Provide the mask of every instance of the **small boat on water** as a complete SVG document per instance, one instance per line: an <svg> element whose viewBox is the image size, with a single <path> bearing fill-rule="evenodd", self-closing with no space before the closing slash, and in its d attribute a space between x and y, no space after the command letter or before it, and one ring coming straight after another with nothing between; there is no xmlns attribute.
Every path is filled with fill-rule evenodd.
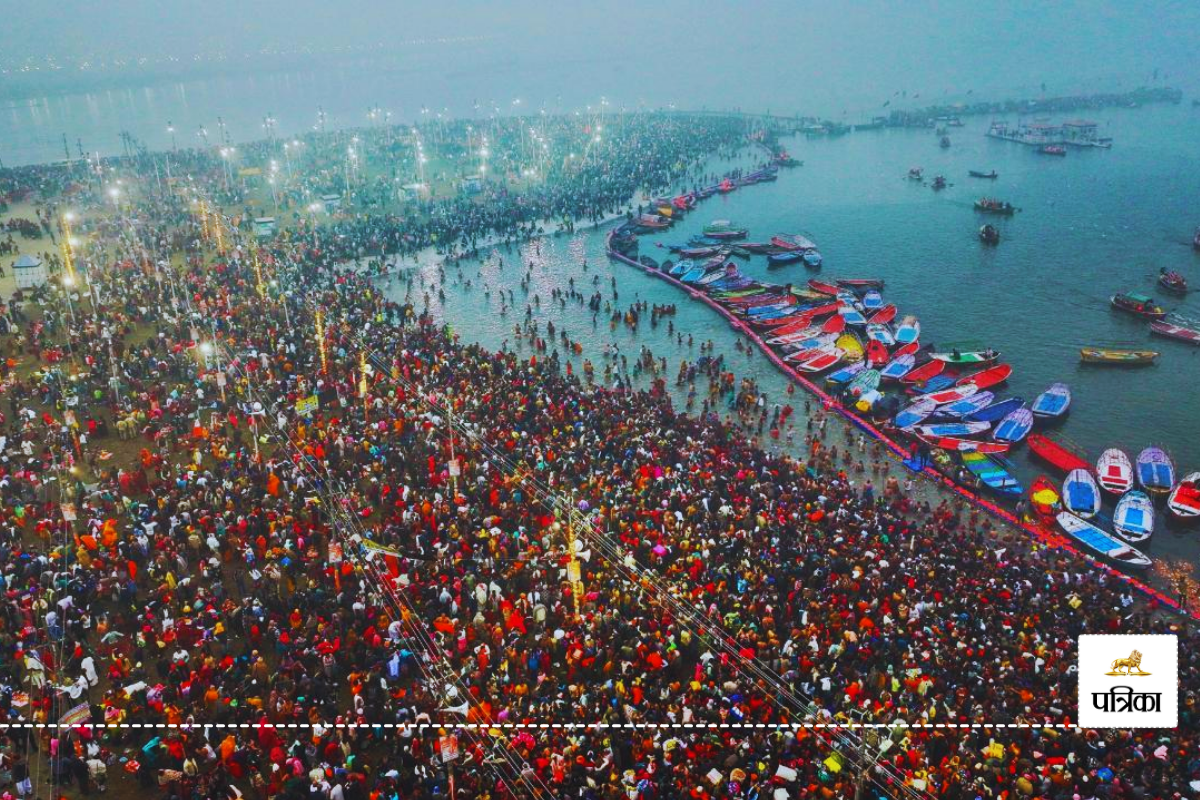
<svg viewBox="0 0 1200 800"><path fill-rule="evenodd" d="M814 278L808 281L809 288L818 293L832 297L838 295L841 290L836 285L821 281Z"/></svg>
<svg viewBox="0 0 1200 800"><path fill-rule="evenodd" d="M1032 433L1027 438L1027 444L1031 453L1046 463L1063 472L1069 472L1075 469L1090 470L1090 464L1084 456L1082 452L1073 446L1039 433Z"/></svg>
<svg viewBox="0 0 1200 800"><path fill-rule="evenodd" d="M898 344L909 344L918 340L920 333L920 324L916 317L910 315L904 317L896 328L895 337Z"/></svg>
<svg viewBox="0 0 1200 800"><path fill-rule="evenodd" d="M882 279L870 278L847 278L843 279L838 279L835 281L838 286L851 289L870 289L868 288L880 289L884 288L886 282Z"/></svg>
<svg viewBox="0 0 1200 800"><path fill-rule="evenodd" d="M1010 364L997 364L977 372L961 376L956 381L957 386L969 383L974 385L979 389L984 389L1004 383L1011 375L1013 370Z"/></svg>
<svg viewBox="0 0 1200 800"><path fill-rule="evenodd" d="M965 417L966 419L974 421L985 421L994 423L1003 419L1011 413L1024 405L1023 399L1019 397L1012 397L999 400L995 400L990 404Z"/></svg>
<svg viewBox="0 0 1200 800"><path fill-rule="evenodd" d="M1031 485L1029 493L1030 502L1036 513L1044 517L1053 517L1061 511L1061 495L1056 485L1047 476L1038 476Z"/></svg>
<svg viewBox="0 0 1200 800"><path fill-rule="evenodd" d="M1200 330L1162 321L1152 321L1149 328L1153 334L1190 343L1194 345L1200 346Z"/></svg>
<svg viewBox="0 0 1200 800"><path fill-rule="evenodd" d="M894 304L887 304L872 313L868 319L869 324L887 324L892 322L896 315L897 309Z"/></svg>
<svg viewBox="0 0 1200 800"><path fill-rule="evenodd" d="M975 170L969 170L970 177L988 179L994 179L998 178L998 173L994 170L986 172Z"/></svg>
<svg viewBox="0 0 1200 800"><path fill-rule="evenodd" d="M944 363L951 366L978 366L992 363L999 359L1001 352L990 349L979 351L962 351L955 349L949 352L931 353L930 358Z"/></svg>
<svg viewBox="0 0 1200 800"><path fill-rule="evenodd" d="M931 188L936 191L946 188L947 184L946 179L940 175L935 177L931 185Z"/></svg>
<svg viewBox="0 0 1200 800"><path fill-rule="evenodd" d="M922 398L900 410L893 419L893 424L902 429L908 429L922 422L936 410L937 405L926 398Z"/></svg>
<svg viewBox="0 0 1200 800"><path fill-rule="evenodd" d="M1012 216L1018 210L1011 203L988 197L982 197L974 202L974 209L979 212L984 213L1006 216Z"/></svg>
<svg viewBox="0 0 1200 800"><path fill-rule="evenodd" d="M1129 458L1122 450L1115 448L1109 448L1102 453L1096 463L1096 474L1099 485L1107 491L1118 496L1122 495L1132 488L1134 479L1133 467Z"/></svg>
<svg viewBox="0 0 1200 800"><path fill-rule="evenodd" d="M1038 151L1043 154L1057 156L1066 156L1067 152L1065 147L1057 145L1045 145Z"/></svg>
<svg viewBox="0 0 1200 800"><path fill-rule="evenodd" d="M939 146L943 149L949 148L952 145L948 136L942 136L939 142Z"/></svg>
<svg viewBox="0 0 1200 800"><path fill-rule="evenodd" d="M1173 462L1164 450L1158 447L1152 446L1146 448L1138 454L1135 464L1135 471L1139 485L1153 496L1161 496L1167 494L1175 483L1175 467Z"/></svg>
<svg viewBox="0 0 1200 800"><path fill-rule="evenodd" d="M939 415L965 420L976 412L988 406L994 400L994 394L989 391L982 391L938 408ZM976 422L985 420L972 420Z"/></svg>
<svg viewBox="0 0 1200 800"><path fill-rule="evenodd" d="M823 263L823 258L819 251L814 250L810 250L803 253L802 259L806 267L810 269L819 269Z"/></svg>
<svg viewBox="0 0 1200 800"><path fill-rule="evenodd" d="M1109 365L1114 366L1145 366L1152 365L1160 354L1156 351L1142 350L1124 350L1108 348L1081 348L1080 355L1082 363Z"/></svg>
<svg viewBox="0 0 1200 800"><path fill-rule="evenodd" d="M973 384L964 384L962 385L957 385L936 391L926 393L927 397L940 406L953 403L971 396L978 392L979 388Z"/></svg>
<svg viewBox="0 0 1200 800"><path fill-rule="evenodd" d="M1197 227L1193 237L1192 244L1194 250L1200 250L1200 227Z"/></svg>
<svg viewBox="0 0 1200 800"><path fill-rule="evenodd" d="M1068 473L1064 482L1062 496L1065 507L1073 513L1085 519L1089 519L1101 510L1101 502L1100 491L1090 472L1083 469L1076 469Z"/></svg>
<svg viewBox="0 0 1200 800"><path fill-rule="evenodd" d="M1032 413L1026 408L1022 407L1013 411L1002 420L996 427L993 433L993 438L997 441L1001 441L1016 444L1025 438L1033 427L1034 419Z"/></svg>
<svg viewBox="0 0 1200 800"><path fill-rule="evenodd" d="M802 234L780 234L772 237L770 241L772 245L782 250L793 251L806 251L818 249L816 243Z"/></svg>
<svg viewBox="0 0 1200 800"><path fill-rule="evenodd" d="M865 326L867 321L864 315L858 309L848 306L842 306L839 310L839 314L844 318L847 325L861 326Z"/></svg>
<svg viewBox="0 0 1200 800"><path fill-rule="evenodd" d="M1035 417L1046 420L1062 418L1069 410L1071 402L1071 393L1069 387L1064 383L1054 383L1048 389L1037 396L1031 405L1031 411Z"/></svg>
<svg viewBox="0 0 1200 800"><path fill-rule="evenodd" d="M923 180L923 167L913 167L909 169L907 177L911 180L919 181ZM1200 237L1200 231L1196 236Z"/></svg>
<svg viewBox="0 0 1200 800"><path fill-rule="evenodd" d="M915 367L902 379L904 383L911 384L915 386L922 385L929 380L940 375L946 368L946 363L939 361L930 361Z"/></svg>
<svg viewBox="0 0 1200 800"><path fill-rule="evenodd" d="M991 442L948 436L942 437L917 437L931 447L956 452L968 452L977 451L983 453L997 454L1007 452L1010 446L1004 443Z"/></svg>
<svg viewBox="0 0 1200 800"><path fill-rule="evenodd" d="M1188 292L1187 280L1183 275L1176 271L1169 271L1162 267L1159 274L1158 283L1163 289L1173 294L1184 295Z"/></svg>
<svg viewBox="0 0 1200 800"><path fill-rule="evenodd" d="M1111 303L1114 308L1131 314L1155 320L1159 320L1166 316L1167 311L1157 304L1148 296L1136 293L1123 293L1115 295L1111 298Z"/></svg>
<svg viewBox="0 0 1200 800"><path fill-rule="evenodd" d="M880 375L878 371L873 369L864 369L849 382L846 387L846 392L852 396L857 397L862 395L867 392L876 390L880 381Z"/></svg>
<svg viewBox="0 0 1200 800"><path fill-rule="evenodd" d="M981 241L986 244L993 245L1000 243L1000 234L998 229L994 226L990 224L984 224L979 230L978 235Z"/></svg>
<svg viewBox="0 0 1200 800"><path fill-rule="evenodd" d="M865 311L872 312L880 310L884 305L882 297L879 291L872 289L865 293L862 300L862 304Z"/></svg>
<svg viewBox="0 0 1200 800"><path fill-rule="evenodd" d="M884 366L880 371L883 380L892 381L899 381L914 368L915 360L915 356L911 354L903 354L895 357Z"/></svg>
<svg viewBox="0 0 1200 800"><path fill-rule="evenodd" d="M845 316L838 314L833 314L821 326L822 331L828 333L840 333L844 331L847 323Z"/></svg>
<svg viewBox="0 0 1200 800"><path fill-rule="evenodd" d="M866 334L869 340L879 342L888 348L896 343L888 325L879 323L869 322L866 326Z"/></svg>
<svg viewBox="0 0 1200 800"><path fill-rule="evenodd" d="M1171 514L1182 521L1192 522L1200 518L1200 472L1193 472L1186 476L1172 489L1167 499L1167 507Z"/></svg>
<svg viewBox="0 0 1200 800"><path fill-rule="evenodd" d="M867 368L865 362L861 361L849 364L837 370L826 377L826 383L835 386L842 385L848 383L857 375Z"/></svg>
<svg viewBox="0 0 1200 800"><path fill-rule="evenodd" d="M829 350L818 350L815 357L795 365L794 368L800 371L814 373L825 371L841 363L847 356L835 347Z"/></svg>
<svg viewBox="0 0 1200 800"><path fill-rule="evenodd" d="M768 267L772 268L784 266L802 261L804 257L805 253L799 250L788 250L783 252L772 254L768 256Z"/></svg>
<svg viewBox="0 0 1200 800"><path fill-rule="evenodd" d="M837 338L835 345L842 353L846 361L860 361L864 359L865 355L865 351L861 341L852 333L846 332Z"/></svg>
<svg viewBox="0 0 1200 800"><path fill-rule="evenodd" d="M748 230L735 225L730 220L715 220L703 229L704 235L710 238L724 240L733 240L745 238L748 234Z"/></svg>
<svg viewBox="0 0 1200 800"><path fill-rule="evenodd" d="M1131 543L1140 543L1150 538L1154 530L1155 511L1151 500L1144 492L1132 491L1124 495L1117 504L1113 517L1113 526L1116 533L1122 538Z"/></svg>
<svg viewBox="0 0 1200 800"><path fill-rule="evenodd" d="M1093 524L1066 510L1058 514L1056 518L1059 525L1065 532L1086 549L1097 555L1110 560L1117 564L1133 569L1146 569L1152 564L1151 559L1144 554Z"/></svg>
<svg viewBox="0 0 1200 800"><path fill-rule="evenodd" d="M881 367L887 363L889 359L889 353L888 346L878 339L871 338L867 343L866 350L866 359L872 366L877 368Z"/></svg>
<svg viewBox="0 0 1200 800"><path fill-rule="evenodd" d="M982 486L993 492L1002 496L1011 497L1021 495L1024 491L1022 486L1005 465L995 457L976 451L962 452L959 457L966 469L978 479Z"/></svg>

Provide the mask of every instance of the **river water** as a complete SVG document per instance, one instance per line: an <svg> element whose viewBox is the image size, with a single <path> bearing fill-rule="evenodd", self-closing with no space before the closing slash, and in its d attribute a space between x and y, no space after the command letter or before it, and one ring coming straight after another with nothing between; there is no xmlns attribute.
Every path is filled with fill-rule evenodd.
<svg viewBox="0 0 1200 800"><path fill-rule="evenodd" d="M904 130L864 131L833 139L792 138L784 143L805 166L781 172L779 180L709 199L672 230L642 238L641 252L660 260L668 255L653 243L684 241L714 218L729 218L749 227L754 242L782 232L805 232L819 244L826 260L820 277L878 277L887 280L884 298L921 319L923 342L979 341L1002 352L1015 371L1003 393L1031 399L1054 381L1067 381L1074 393L1073 412L1057 432L1084 447L1093 458L1112 445L1133 455L1151 443L1166 447L1183 473L1200 468L1200 348L1150 336L1145 322L1110 310L1109 297L1117 291L1142 291L1188 316L1200 319L1200 299L1171 297L1155 288L1160 266L1179 271L1200 288L1200 256L1190 248L1191 233L1200 220L1200 109L1163 106L1099 113L1102 133L1115 139L1112 150L1071 150L1065 159L1042 155L1027 147L984 137L988 120L972 119L950 132L951 148L941 149L932 131ZM438 301L434 266L423 267L412 294L420 304L422 279L430 289L431 309L465 339L491 347L514 346L513 329L535 294L542 300L534 315L544 331L547 320L583 346L583 356L571 357L576 370L587 357L602 368L605 346L619 347L632 364L641 346L668 360L667 383L672 386L681 360L698 358L701 342L711 340L738 377L755 377L771 404L786 401L787 380L760 354L736 350L737 336L720 316L670 285L605 257L603 230L547 239L446 268L445 303ZM638 300L678 306L673 326L685 334L683 345L667 333L666 321L651 330L647 314L635 334L622 324L612 328L603 310L594 327L590 310L569 300L565 308L549 302L554 288L592 294L595 276L607 302L612 300L614 277L620 309ZM1152 348L1163 354L1154 367L1128 370L1081 365L1078 350L1083 345ZM1153 554L1197 559L1194 533L1166 530L1160 520L1159 531L1147 548ZM749 276L802 283L810 275L800 266L768 271L763 256L738 263ZM1022 210L1014 218L984 218L972 209L972 201L985 193L1011 202ZM910 166L924 166L926 176L945 175L951 186L940 192L905 178ZM985 220L998 225L1004 238L997 248L981 246L976 231ZM1023 447L1012 456L1026 482L1039 472ZM500 316L499 285L514 291L515 307ZM799 409L795 441L803 441L803 391L791 401ZM997 170L996 182L969 178L968 169ZM527 268L532 276L528 295L518 285ZM403 297L404 285L397 278L392 292Z"/></svg>

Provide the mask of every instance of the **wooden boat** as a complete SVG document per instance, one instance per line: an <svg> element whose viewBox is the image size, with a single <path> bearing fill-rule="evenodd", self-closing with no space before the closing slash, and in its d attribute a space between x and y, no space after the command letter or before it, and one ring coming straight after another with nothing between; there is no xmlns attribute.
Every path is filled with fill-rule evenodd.
<svg viewBox="0 0 1200 800"><path fill-rule="evenodd" d="M866 359L870 365L877 368L886 364L889 359L889 353L887 345L876 339L871 339L867 342L865 354Z"/></svg>
<svg viewBox="0 0 1200 800"><path fill-rule="evenodd" d="M960 385L970 383L981 389L989 388L1005 382L1011 376L1012 368L1009 364L997 364L978 372L963 376L957 379L956 383Z"/></svg>
<svg viewBox="0 0 1200 800"><path fill-rule="evenodd" d="M865 353L862 343L853 333L844 333L837 338L835 346L842 352L846 361L859 361L864 359Z"/></svg>
<svg viewBox="0 0 1200 800"><path fill-rule="evenodd" d="M1086 549L1094 554L1131 569L1146 569L1153 563L1147 556L1096 526L1068 511L1062 511L1055 518L1064 532Z"/></svg>
<svg viewBox="0 0 1200 800"><path fill-rule="evenodd" d="M915 356L911 354L904 354L895 357L884 366L880 371L883 380L892 381L896 381L900 380L913 369L915 362Z"/></svg>
<svg viewBox="0 0 1200 800"><path fill-rule="evenodd" d="M1183 521L1194 521L1200 518L1200 472L1193 472L1183 478L1171 491L1167 499L1167 508L1175 517Z"/></svg>
<svg viewBox="0 0 1200 800"><path fill-rule="evenodd" d="M1027 443L1031 453L1046 463L1063 472L1069 472L1075 469L1089 469L1090 465L1080 452L1065 444L1046 435L1038 433L1028 435Z"/></svg>
<svg viewBox="0 0 1200 800"><path fill-rule="evenodd" d="M788 265L802 261L804 256L804 252L797 250L790 250L779 253L775 253L768 256L768 267L773 268Z"/></svg>
<svg viewBox="0 0 1200 800"><path fill-rule="evenodd" d="M907 175L908 179L918 181L923 180L923 168L919 167L911 167L909 170Z"/></svg>
<svg viewBox="0 0 1200 800"><path fill-rule="evenodd" d="M846 359L846 354L835 348L827 351L817 351L817 356L794 366L796 370L812 373L818 373L832 368Z"/></svg>
<svg viewBox="0 0 1200 800"><path fill-rule="evenodd" d="M1101 504L1100 491L1090 472L1083 469L1076 469L1068 473L1064 482L1062 496L1065 507L1073 513L1085 519L1091 518L1100 511Z"/></svg>
<svg viewBox="0 0 1200 800"><path fill-rule="evenodd" d="M829 333L839 333L844 331L847 323L845 316L838 314L834 314L822 324L822 331Z"/></svg>
<svg viewBox="0 0 1200 800"><path fill-rule="evenodd" d="M1166 316L1166 310L1159 306L1148 296L1136 293L1123 293L1112 296L1111 303L1114 308L1137 316L1155 320L1159 320Z"/></svg>
<svg viewBox="0 0 1200 800"><path fill-rule="evenodd" d="M877 389L880 381L880 375L878 371L873 369L863 369L846 387L846 392L852 396L860 396L869 391L873 391Z"/></svg>
<svg viewBox="0 0 1200 800"><path fill-rule="evenodd" d="M680 277L685 274L696 266L695 262L688 260L681 260L673 265L668 272L668 274L674 277Z"/></svg>
<svg viewBox="0 0 1200 800"><path fill-rule="evenodd" d="M773 246L790 251L799 251L818 250L817 245L811 240L800 234L781 234L772 237L770 241Z"/></svg>
<svg viewBox="0 0 1200 800"><path fill-rule="evenodd" d="M1096 474L1099 485L1107 491L1119 496L1130 490L1133 486L1134 478L1133 466L1128 456L1118 448L1109 448L1102 453L1096 464Z"/></svg>
<svg viewBox="0 0 1200 800"><path fill-rule="evenodd" d="M872 289L866 292L863 297L862 304L865 311L872 312L880 310L884 305L880 291Z"/></svg>
<svg viewBox="0 0 1200 800"><path fill-rule="evenodd" d="M922 422L936 410L937 406L926 398L922 398L902 409L893 419L893 423L897 428L908 429Z"/></svg>
<svg viewBox="0 0 1200 800"><path fill-rule="evenodd" d="M989 405L995 397L991 391L983 391L940 407L938 411L938 415L960 419L966 419L976 412Z"/></svg>
<svg viewBox="0 0 1200 800"><path fill-rule="evenodd" d="M885 324L868 322L865 330L868 340L878 342L887 347L894 345L895 341L892 333L889 327Z"/></svg>
<svg viewBox="0 0 1200 800"><path fill-rule="evenodd" d="M1034 419L1032 413L1026 408L1022 407L1013 411L998 423L992 437L998 441L1004 441L1013 444L1017 443L1024 439L1033 427Z"/></svg>
<svg viewBox="0 0 1200 800"><path fill-rule="evenodd" d="M832 296L836 296L841 290L835 285L826 282L820 281L814 278L808 281L808 285L812 290L825 295Z"/></svg>
<svg viewBox="0 0 1200 800"><path fill-rule="evenodd" d="M1158 447L1152 446L1146 448L1138 454L1135 464L1135 472L1139 485L1151 495L1160 496L1167 494L1175 483L1175 467L1173 462L1164 450Z"/></svg>
<svg viewBox="0 0 1200 800"><path fill-rule="evenodd" d="M968 437L987 432L991 427L989 423L944 422L917 426L913 430L920 435L933 438L948 437Z"/></svg>
<svg viewBox="0 0 1200 800"><path fill-rule="evenodd" d="M1154 530L1155 511L1151 500L1144 492L1134 490L1124 495L1117 504L1113 517L1114 531L1122 538L1131 543L1140 543L1150 538Z"/></svg>
<svg viewBox="0 0 1200 800"><path fill-rule="evenodd" d="M919 343L914 341L906 344L902 344L894 350L892 354L894 356L909 355L917 356L921 349Z"/></svg>
<svg viewBox="0 0 1200 800"><path fill-rule="evenodd" d="M919 385L911 387L908 391L913 394L926 395L930 395L946 391L955 387L956 385L953 377L945 374L941 374L930 378Z"/></svg>
<svg viewBox="0 0 1200 800"><path fill-rule="evenodd" d="M947 184L946 179L940 175L935 177L931 185L931 188L936 191L946 188Z"/></svg>
<svg viewBox="0 0 1200 800"><path fill-rule="evenodd" d="M1174 294L1183 295L1187 294L1188 288L1186 278L1178 272L1174 271L1169 271L1164 268L1160 270L1158 281L1159 285L1166 291Z"/></svg>
<svg viewBox="0 0 1200 800"><path fill-rule="evenodd" d="M679 255L685 258L694 259L699 259L711 257L721 253L724 248L719 245L703 245L705 246L688 247L684 248L679 251Z"/></svg>
<svg viewBox="0 0 1200 800"><path fill-rule="evenodd" d="M1000 352L989 349L982 351L970 351L962 352L955 350L949 352L933 353L929 356L935 360L944 362L949 365L958 366L978 366L992 363L999 359Z"/></svg>
<svg viewBox="0 0 1200 800"><path fill-rule="evenodd" d="M1157 335L1182 341L1195 345L1200 346L1200 330L1162 321L1154 321L1150 323L1150 331Z"/></svg>
<svg viewBox="0 0 1200 800"><path fill-rule="evenodd" d="M1080 351L1081 361L1085 363L1118 366L1141 366L1152 365L1160 354L1156 351L1140 350L1125 350L1106 348L1082 348Z"/></svg>
<svg viewBox="0 0 1200 800"><path fill-rule="evenodd" d="M979 481L986 488L994 493L1004 496L1019 496L1025 491L1020 483L1003 464L995 457L976 451L961 452L959 457L963 464Z"/></svg>
<svg viewBox="0 0 1200 800"><path fill-rule="evenodd" d="M795 353L817 349L827 349L833 347L837 338L834 334L818 334L816 335L785 344L785 348Z"/></svg>
<svg viewBox="0 0 1200 800"><path fill-rule="evenodd" d="M924 442L931 447L939 449L957 452L968 452L977 451L983 453L998 454L1006 452L1010 446L1004 443L991 442L953 437L919 437Z"/></svg>
<svg viewBox="0 0 1200 800"><path fill-rule="evenodd" d="M998 174L994 169L990 172L986 172L975 170L969 170L970 177L988 179L994 179L998 178Z"/></svg>
<svg viewBox="0 0 1200 800"><path fill-rule="evenodd" d="M901 344L906 344L918 341L920 330L920 325L917 318L911 315L903 318L900 324L896 329L895 336L896 341Z"/></svg>
<svg viewBox="0 0 1200 800"><path fill-rule="evenodd" d="M668 227L671 223L670 219L654 214L642 214L635 220L639 227L650 229L662 229Z"/></svg>
<svg viewBox="0 0 1200 800"><path fill-rule="evenodd" d="M913 385L920 385L933 378L940 375L946 368L945 362L938 361L934 360L915 367L902 378L902 382Z"/></svg>
<svg viewBox="0 0 1200 800"><path fill-rule="evenodd" d="M836 280L836 284L839 286L852 289L882 289L885 285L884 279L868 278L845 278Z"/></svg>
<svg viewBox="0 0 1200 800"><path fill-rule="evenodd" d="M867 368L865 362L859 360L837 370L826 377L826 383L835 386L849 383L854 377Z"/></svg>
<svg viewBox="0 0 1200 800"><path fill-rule="evenodd" d="M1071 394L1068 386L1064 383L1054 383L1048 389L1037 396L1031 405L1031 411L1035 417L1043 419L1054 419L1063 417L1069 410L1071 399Z"/></svg>
<svg viewBox="0 0 1200 800"><path fill-rule="evenodd" d="M966 398L974 394L979 391L978 387L973 384L965 384L926 394L927 397L939 406L949 404Z"/></svg>
<svg viewBox="0 0 1200 800"><path fill-rule="evenodd" d="M1047 476L1038 476L1033 482L1030 488L1029 495L1030 502L1035 512L1044 517L1053 517L1061 511L1061 495L1056 485Z"/></svg>
<svg viewBox="0 0 1200 800"><path fill-rule="evenodd" d="M839 314L844 317L847 325L861 326L865 326L867 321L864 315L856 309L850 306L843 305L839 310Z"/></svg>
<svg viewBox="0 0 1200 800"><path fill-rule="evenodd" d="M983 243L991 245L999 244L1001 237L999 230L994 226L990 224L985 224L979 229L978 236Z"/></svg>
<svg viewBox="0 0 1200 800"><path fill-rule="evenodd" d="M1018 210L1010 203L990 198L985 197L974 201L974 209L979 212L983 213L1007 216L1011 216Z"/></svg>
<svg viewBox="0 0 1200 800"><path fill-rule="evenodd" d="M1012 397L994 401L990 404L965 417L969 420L990 422L995 423L1005 418L1010 413L1022 407L1024 403L1020 397Z"/></svg>
<svg viewBox="0 0 1200 800"><path fill-rule="evenodd" d="M1065 147L1057 145L1045 145L1038 151L1043 154L1064 157L1065 157L1067 153Z"/></svg>
<svg viewBox="0 0 1200 800"><path fill-rule="evenodd" d="M745 238L748 234L748 230L737 226L728 220L716 220L704 227L703 232L705 236L716 239L725 240L733 240Z"/></svg>
<svg viewBox="0 0 1200 800"><path fill-rule="evenodd" d="M803 253L802 259L806 267L810 269L819 269L823 263L823 258L819 251L815 250L810 250Z"/></svg>
<svg viewBox="0 0 1200 800"><path fill-rule="evenodd" d="M894 304L888 304L873 312L868 318L868 323L883 325L891 323L894 319L898 310Z"/></svg>

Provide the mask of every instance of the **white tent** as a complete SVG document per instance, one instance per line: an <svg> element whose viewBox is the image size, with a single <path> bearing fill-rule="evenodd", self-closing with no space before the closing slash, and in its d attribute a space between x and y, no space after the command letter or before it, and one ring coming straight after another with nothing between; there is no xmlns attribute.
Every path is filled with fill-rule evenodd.
<svg viewBox="0 0 1200 800"><path fill-rule="evenodd" d="M32 289L46 283L49 279L47 269L41 260L33 256L26 254L19 257L13 266L14 275L17 289Z"/></svg>

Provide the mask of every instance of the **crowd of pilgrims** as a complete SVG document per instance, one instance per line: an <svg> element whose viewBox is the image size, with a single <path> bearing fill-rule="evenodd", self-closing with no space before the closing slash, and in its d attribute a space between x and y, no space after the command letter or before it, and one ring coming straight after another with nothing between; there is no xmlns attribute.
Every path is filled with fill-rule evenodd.
<svg viewBox="0 0 1200 800"><path fill-rule="evenodd" d="M395 302L343 258L414 242L519 234L541 216L598 214L725 137L636 120L612 136L637 155L579 185L471 202L472 215L404 225L375 216L281 236L260 250L243 240L219 255L182 202L155 195L118 221L93 218L88 279L104 289L78 299L60 359L46 363L47 335L34 302L8 302L0 500L0 564L6 601L0 614L0 706L10 722L54 723L85 703L70 725L0 730L0 792L6 798L76 796L106 789L176 798L439 798L454 797L709 798L1189 798L1199 777L1196 629L1137 598L1121 580L1002 527L957 500L923 500L893 484L881 493L809 421L806 460L763 451L715 413L680 414L659 382L648 392L591 383L552 354L493 352L459 342L415 304ZM1179 729L1074 731L1077 635L1126 631L1180 635ZM720 357L709 349L676 378L726 380ZM898 723L894 729L807 727L803 723ZM457 735L457 757L444 762L441 736ZM670 317L667 310L630 307L628 314ZM42 367L17 374L18 360Z"/></svg>

